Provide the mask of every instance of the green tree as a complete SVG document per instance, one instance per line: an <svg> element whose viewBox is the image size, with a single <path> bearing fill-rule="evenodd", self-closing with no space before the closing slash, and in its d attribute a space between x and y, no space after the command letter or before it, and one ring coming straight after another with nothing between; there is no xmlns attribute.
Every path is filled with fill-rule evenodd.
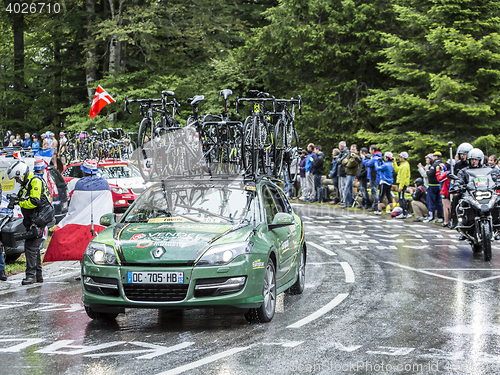
<svg viewBox="0 0 500 375"><path fill-rule="evenodd" d="M254 30L255 36L249 39L244 48L248 74L257 78L261 86L276 95L285 96L296 96L299 92L304 98L304 116L297 121L303 144L312 141L327 145L337 144L341 137L350 142L358 140L355 135L358 129L365 128L371 130L376 128L376 120L362 103L370 90L383 86L385 77L377 68L377 64L384 61L380 53L382 32L392 32L394 27L394 16L391 4L380 0L363 1L359 0L325 1L281 0L278 6L268 9L265 13L270 25Z"/></svg>
<svg viewBox="0 0 500 375"><path fill-rule="evenodd" d="M459 142L465 140L470 142L473 138L493 132L498 133L500 122L499 102L500 70L500 2L484 0L466 0L462 1L442 0L427 0L411 1L396 1L395 9L398 15L399 31L383 34L386 47L382 52L387 60L379 63L380 71L393 78L387 86L374 89L367 101L380 118L380 131L394 130L398 135L415 130L422 134L432 134L438 137L446 136Z"/></svg>

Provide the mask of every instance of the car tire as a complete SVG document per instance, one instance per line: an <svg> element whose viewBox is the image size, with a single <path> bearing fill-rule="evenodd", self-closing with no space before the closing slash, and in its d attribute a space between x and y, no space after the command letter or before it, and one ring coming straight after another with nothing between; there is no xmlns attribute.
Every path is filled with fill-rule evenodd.
<svg viewBox="0 0 500 375"><path fill-rule="evenodd" d="M250 322L256 322L265 323L270 322L273 318L275 313L276 301L276 273L275 266L272 260L269 258L266 268L264 276L263 287L263 298L264 300L262 304L259 308L249 309L249 311L245 314L245 318Z"/></svg>
<svg viewBox="0 0 500 375"><path fill-rule="evenodd" d="M297 294L302 294L305 288L305 270L306 258L305 253L303 248L302 247L300 254L300 260L298 272L297 280L287 291L288 294L296 295Z"/></svg>
<svg viewBox="0 0 500 375"><path fill-rule="evenodd" d="M115 320L118 315L118 313L98 313L92 310L90 306L85 306L85 310L89 318L95 320Z"/></svg>

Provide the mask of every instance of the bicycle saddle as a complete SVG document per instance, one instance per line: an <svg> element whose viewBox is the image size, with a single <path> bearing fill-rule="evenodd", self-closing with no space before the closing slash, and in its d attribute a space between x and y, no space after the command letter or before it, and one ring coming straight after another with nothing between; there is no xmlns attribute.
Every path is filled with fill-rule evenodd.
<svg viewBox="0 0 500 375"><path fill-rule="evenodd" d="M191 105L195 105L201 103L203 100L204 102L204 95L197 95L192 98L189 99Z"/></svg>
<svg viewBox="0 0 500 375"><path fill-rule="evenodd" d="M220 91L220 95L223 96L224 99L226 99L233 94L232 90L228 89L224 89Z"/></svg>

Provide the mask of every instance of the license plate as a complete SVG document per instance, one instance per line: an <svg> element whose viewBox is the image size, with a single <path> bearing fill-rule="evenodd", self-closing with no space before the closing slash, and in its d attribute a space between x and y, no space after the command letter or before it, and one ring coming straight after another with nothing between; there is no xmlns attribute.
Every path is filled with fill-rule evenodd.
<svg viewBox="0 0 500 375"><path fill-rule="evenodd" d="M139 272L127 271L127 283L148 284L183 284L184 282L183 272Z"/></svg>

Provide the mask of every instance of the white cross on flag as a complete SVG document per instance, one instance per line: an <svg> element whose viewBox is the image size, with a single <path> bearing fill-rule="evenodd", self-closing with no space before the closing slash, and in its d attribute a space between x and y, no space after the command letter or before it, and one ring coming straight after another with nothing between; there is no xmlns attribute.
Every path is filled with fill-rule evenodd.
<svg viewBox="0 0 500 375"><path fill-rule="evenodd" d="M93 120L97 114L108 104L109 104L116 101L99 85L98 86L93 101L89 115Z"/></svg>

